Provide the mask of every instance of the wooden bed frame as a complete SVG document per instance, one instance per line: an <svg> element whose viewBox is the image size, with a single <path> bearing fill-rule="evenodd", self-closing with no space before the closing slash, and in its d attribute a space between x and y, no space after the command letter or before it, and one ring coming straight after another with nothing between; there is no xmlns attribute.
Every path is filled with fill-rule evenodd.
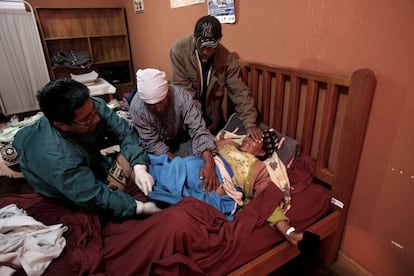
<svg viewBox="0 0 414 276"><path fill-rule="evenodd" d="M318 234L321 238L321 258L328 265L333 263L337 256L341 241L347 214L359 165L359 161L364 142L364 138L376 84L374 73L368 69L355 70L350 78L327 74L241 61L243 79L250 88L259 112L259 120L265 124L274 128L278 131L296 139L301 144L301 151L313 157L316 161L315 182L322 185L331 193L331 206L329 214L309 227L308 230ZM233 271L228 275L267 275L300 254L299 249L285 241L275 247Z"/></svg>
<svg viewBox="0 0 414 276"><path fill-rule="evenodd" d="M250 88L259 113L259 120L269 126L299 141L301 147L301 151L313 157L316 161L315 182L321 184L329 190L331 197L331 209L328 215L311 226L307 229L321 236L321 258L328 265L333 263L336 259L341 241L348 210L359 165L359 161L364 142L364 138L376 84L374 73L369 69L356 70L351 77L345 77L290 68L285 68L269 65L240 61L243 79ZM265 275L275 270L301 253L295 247L286 241L256 258L234 271L229 275Z"/></svg>

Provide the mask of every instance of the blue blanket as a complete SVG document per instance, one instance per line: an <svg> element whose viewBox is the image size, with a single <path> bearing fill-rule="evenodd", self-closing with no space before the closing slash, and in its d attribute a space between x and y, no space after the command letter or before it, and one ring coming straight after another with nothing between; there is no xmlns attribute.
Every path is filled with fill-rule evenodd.
<svg viewBox="0 0 414 276"><path fill-rule="evenodd" d="M162 155L158 156L150 154L149 157L150 163L149 172L154 178L155 184L153 190L148 196L151 199L164 202L171 204L175 204L185 197L191 196L203 201L213 206L226 215L228 220L233 220L234 213L237 209L237 205L233 199L226 195L220 195L214 192L208 193L202 190L203 181L199 177L200 168L204 165L204 161L201 157L193 156L189 156L184 158L176 157L173 160L169 160L167 155ZM217 166L216 171L219 182L222 182L222 178Z"/></svg>

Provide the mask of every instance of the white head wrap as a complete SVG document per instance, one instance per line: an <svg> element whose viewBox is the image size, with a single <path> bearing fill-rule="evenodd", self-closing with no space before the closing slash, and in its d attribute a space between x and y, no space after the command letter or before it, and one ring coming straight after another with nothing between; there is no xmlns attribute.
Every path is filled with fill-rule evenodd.
<svg viewBox="0 0 414 276"><path fill-rule="evenodd" d="M161 101L166 97L168 90L168 83L166 79L166 73L156 69L149 68L147 69L139 69L136 74L137 80L137 92L139 96L145 103L150 104L155 104Z"/></svg>

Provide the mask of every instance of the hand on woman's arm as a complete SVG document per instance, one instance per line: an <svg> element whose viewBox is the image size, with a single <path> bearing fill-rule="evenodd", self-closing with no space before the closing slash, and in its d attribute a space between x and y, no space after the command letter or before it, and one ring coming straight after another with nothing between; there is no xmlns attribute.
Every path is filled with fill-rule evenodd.
<svg viewBox="0 0 414 276"><path fill-rule="evenodd" d="M203 154L204 164L200 171L200 179L204 180L203 186L203 190L209 193L216 190L219 185L218 180L218 178L215 171L215 165L213 157L213 154L208 150L207 150L203 152Z"/></svg>

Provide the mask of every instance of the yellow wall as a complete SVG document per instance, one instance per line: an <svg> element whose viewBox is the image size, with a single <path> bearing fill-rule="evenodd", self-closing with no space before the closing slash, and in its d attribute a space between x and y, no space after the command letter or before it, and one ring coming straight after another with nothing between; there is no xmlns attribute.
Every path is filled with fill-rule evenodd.
<svg viewBox="0 0 414 276"><path fill-rule="evenodd" d="M222 42L243 59L319 71L348 75L357 68L368 67L375 71L378 82L356 185L341 250L347 256L375 275L407 275L414 270L414 250L413 225L414 175L414 129L412 121L414 117L414 92L410 82L414 77L414 0L353 0L343 1L321 0L254 0L236 0L237 23L224 25ZM44 0L28 1L35 6L41 5L51 7L62 6L73 7L122 6L126 8L135 70L145 67L154 67L170 72L169 49L177 39L192 32L195 21L201 16L206 14L206 3L170 10L170 0L144 0L145 12L136 14L133 9L132 0L48 1Z"/></svg>

